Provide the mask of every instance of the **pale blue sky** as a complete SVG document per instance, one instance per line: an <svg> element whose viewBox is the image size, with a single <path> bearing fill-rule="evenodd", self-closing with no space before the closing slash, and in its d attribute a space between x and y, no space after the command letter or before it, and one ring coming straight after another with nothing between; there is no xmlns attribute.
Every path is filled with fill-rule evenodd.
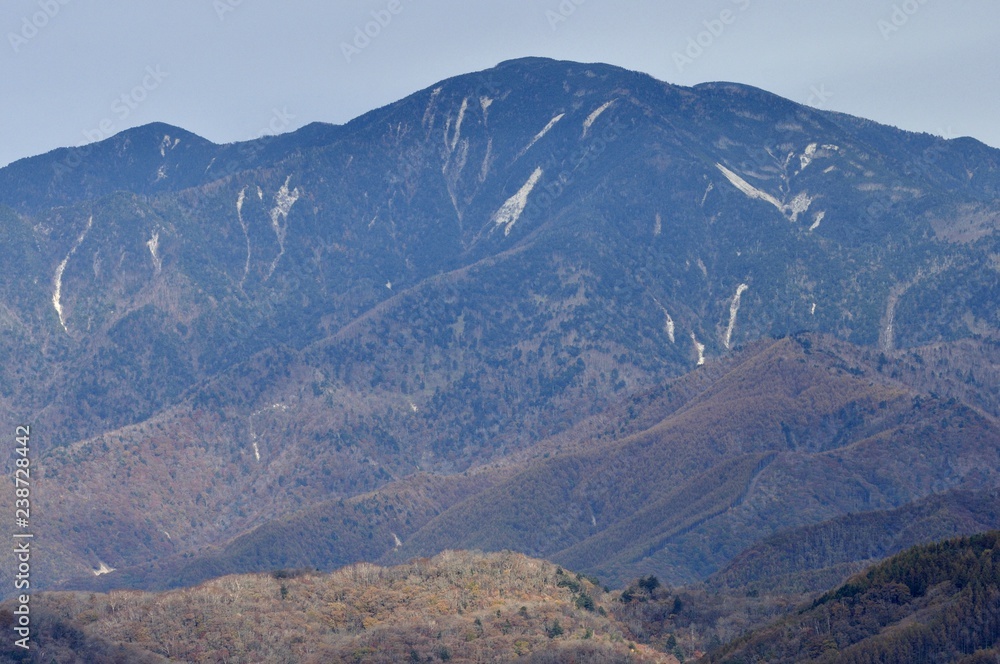
<svg viewBox="0 0 1000 664"><path fill-rule="evenodd" d="M683 86L718 79L757 85L796 101L863 116L904 128L952 136L970 135L1000 147L999 1L993 0L736 0L611 2L607 0L354 0L3 0L0 17L0 164L157 120L177 125L217 142L238 141L276 130L288 131L313 121L340 123L450 76L493 66L502 60L531 55L621 65ZM384 22L367 26L377 36L345 56L343 45L377 18Z"/></svg>

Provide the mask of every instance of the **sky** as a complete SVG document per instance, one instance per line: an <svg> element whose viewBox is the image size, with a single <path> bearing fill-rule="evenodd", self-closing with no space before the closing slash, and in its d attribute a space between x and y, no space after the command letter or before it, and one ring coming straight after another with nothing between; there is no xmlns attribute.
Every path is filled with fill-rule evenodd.
<svg viewBox="0 0 1000 664"><path fill-rule="evenodd" d="M222 144L290 130L315 121L342 123L454 75L485 69L505 60L531 56L619 65L680 86L722 80L751 84L804 104L853 114L906 129L953 137L970 136L1000 148L1000 39L1000 3L995 0L630 0L259 0L3 0L0 17L0 165L60 147L85 144L149 122L163 121Z"/></svg>

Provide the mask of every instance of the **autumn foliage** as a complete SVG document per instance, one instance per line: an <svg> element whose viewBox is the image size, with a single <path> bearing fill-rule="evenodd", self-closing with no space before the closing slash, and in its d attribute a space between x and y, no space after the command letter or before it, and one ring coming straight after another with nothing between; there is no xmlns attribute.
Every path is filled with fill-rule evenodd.
<svg viewBox="0 0 1000 664"><path fill-rule="evenodd" d="M116 647L125 647L151 661L224 662L308 663L313 662L499 662L522 658L529 662L675 662L674 658L629 641L605 608L613 598L589 580L548 563L510 552L490 554L448 552L389 569L362 562L330 574L289 571L221 578L190 589L157 594L118 590L108 594L55 593L38 596L39 608L63 627L40 646L54 652L73 653L72 643L102 643L105 648L88 662L110 661ZM67 630L74 632L70 644L65 641Z"/></svg>

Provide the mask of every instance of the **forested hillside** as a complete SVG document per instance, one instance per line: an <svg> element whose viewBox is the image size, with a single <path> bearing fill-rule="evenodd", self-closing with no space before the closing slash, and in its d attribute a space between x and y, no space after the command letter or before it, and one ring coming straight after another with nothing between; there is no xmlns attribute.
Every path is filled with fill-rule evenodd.
<svg viewBox="0 0 1000 664"><path fill-rule="evenodd" d="M155 594L117 591L106 595L79 593L51 593L40 596L34 609L43 629L29 661L48 662L85 661L89 664L108 662L247 662L302 664L326 662L386 663L409 662L505 662L515 660L540 664L566 662L675 664L678 659L627 639L605 608L615 599L586 578L548 563L509 553L487 555L449 552L390 569L361 563L328 575L286 570L264 575L225 577L191 589ZM0 657L5 661L22 661L16 650L5 641ZM0 609L0 622L12 622L10 609Z"/></svg>
<svg viewBox="0 0 1000 664"><path fill-rule="evenodd" d="M994 662L1000 655L1000 533L994 532L917 547L877 565L814 601L811 605L706 657L703 661L723 663L762 661L775 663L814 662L907 664L921 662L959 662L963 664Z"/></svg>

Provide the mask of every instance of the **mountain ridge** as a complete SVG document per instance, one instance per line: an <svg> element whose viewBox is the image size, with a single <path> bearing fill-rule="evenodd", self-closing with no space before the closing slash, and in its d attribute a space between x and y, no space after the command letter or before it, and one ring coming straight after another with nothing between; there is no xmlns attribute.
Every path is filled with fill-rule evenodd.
<svg viewBox="0 0 1000 664"><path fill-rule="evenodd" d="M342 499L368 505L371 493L421 472L444 476L517 461L540 488L547 474L587 484L570 497L602 498L621 528L642 525L649 556L601 557L616 544L590 531L600 514L580 501L558 514L505 483L506 500L532 506L564 550L621 582L650 567L671 580L704 578L779 524L755 533L748 520L715 551L705 552L683 537L743 516L755 503L730 504L743 493L764 500L763 489L793 495L789 482L816 481L830 493L808 498L804 522L832 519L845 509L884 507L955 487L986 488L994 479L964 466L939 473L918 460L880 476L871 466L890 445L902 455L911 439L935 441L966 461L985 458L996 425L970 408L997 416L997 402L982 386L993 380L1000 319L996 261L1000 151L894 130L724 84L686 89L613 67L527 59L441 82L343 125L310 125L282 137L220 147L154 124L101 142L50 192L52 158L0 169L3 227L19 260L0 302L3 353L31 359L31 368L3 367L4 414L38 429L40 511L52 549L47 577L55 585L100 569L174 565L176 555L212 557L255 529ZM437 511L398 551L431 553L456 533L484 544L545 549L544 537L514 517L520 535L461 523L462 510L496 508L481 494L462 507L429 501ZM670 439L669 428L642 436L669 408L662 392L690 371L706 371L775 337L778 350L727 379L674 419L705 445ZM731 464L730 480L701 508L689 499L715 464ZM830 410L809 421L808 381L869 397L814 400ZM345 541L358 542L385 519L356 519L338 506ZM816 477L814 463L855 480L856 496L841 496ZM639 496L628 500L601 477L628 469ZM790 391L754 416L762 380ZM857 447L834 454L819 449L863 432ZM743 421L726 421L722 394L729 395ZM878 376L883 369L913 383L902 387ZM100 487L117 486L121 496L102 502ZM776 451L779 456L758 473L761 456Z"/></svg>

